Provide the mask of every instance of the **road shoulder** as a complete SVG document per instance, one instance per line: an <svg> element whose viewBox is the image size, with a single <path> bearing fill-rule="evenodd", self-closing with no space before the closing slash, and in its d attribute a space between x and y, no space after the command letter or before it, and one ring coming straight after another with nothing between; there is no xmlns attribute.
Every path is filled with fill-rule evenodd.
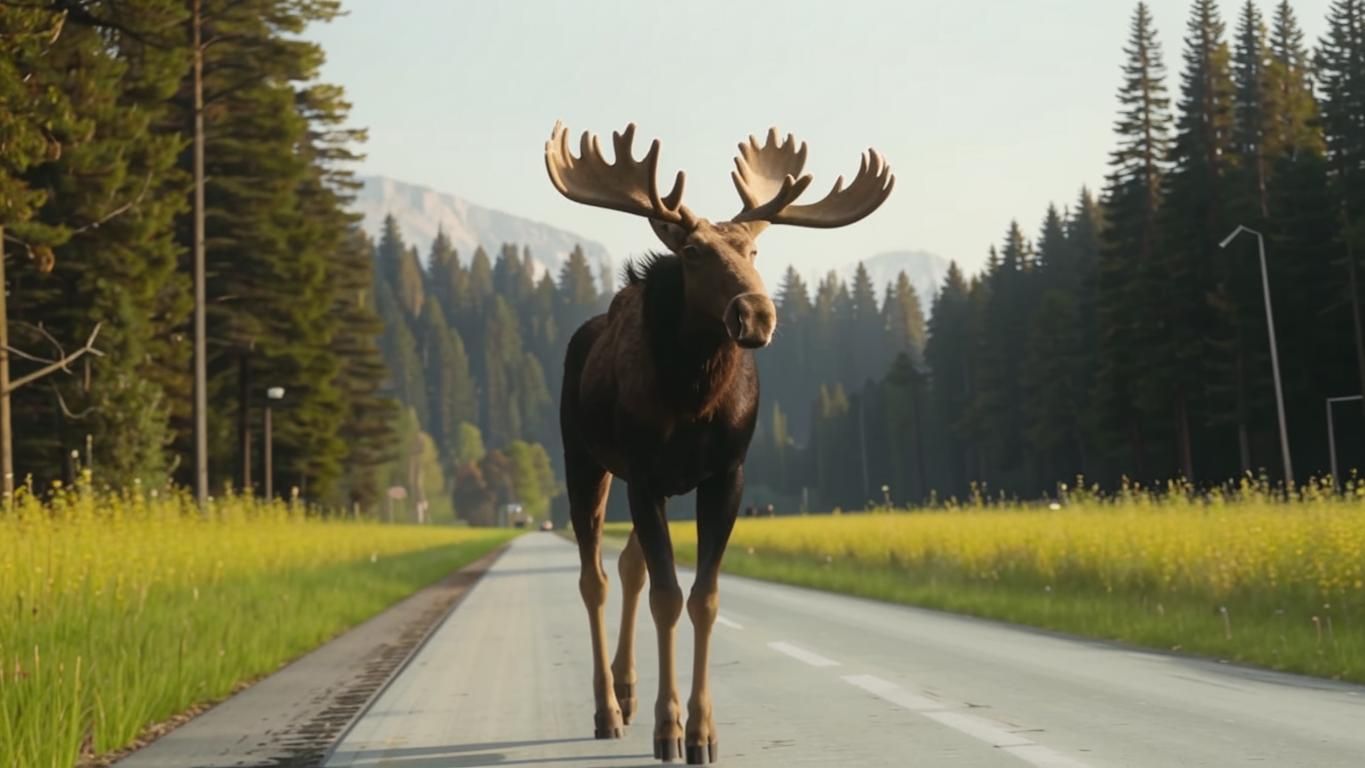
<svg viewBox="0 0 1365 768"><path fill-rule="evenodd" d="M434 585L429 586L179 726L114 763L117 768L236 768L268 765L283 768L309 768L320 765L333 744L414 655L486 571L508 549L505 544Z"/></svg>

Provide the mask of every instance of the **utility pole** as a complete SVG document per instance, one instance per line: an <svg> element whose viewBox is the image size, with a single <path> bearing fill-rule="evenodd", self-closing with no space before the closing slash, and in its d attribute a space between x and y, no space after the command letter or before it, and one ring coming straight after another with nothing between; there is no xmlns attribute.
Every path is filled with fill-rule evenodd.
<svg viewBox="0 0 1365 768"><path fill-rule="evenodd" d="M267 504L273 501L273 477L274 473L273 464L273 438L272 409L273 403L280 401L284 397L285 391L283 387L271 387L266 390L267 399L264 414L264 496Z"/></svg>
<svg viewBox="0 0 1365 768"><path fill-rule="evenodd" d="M1270 349L1279 425L1280 438L1286 491L1292 490L1294 486L1293 472L1288 437L1274 323L1263 235L1257 231L1240 225L1220 243L1220 248L1225 248L1239 233L1246 232L1253 235L1257 238Z"/></svg>
<svg viewBox="0 0 1365 768"><path fill-rule="evenodd" d="M194 198L192 259L193 263L194 313L194 402L193 407L194 459L194 486L196 500L202 508L207 502L208 494L207 401L205 290L205 239L203 57L201 0L193 0L192 10L193 80L193 168Z"/></svg>

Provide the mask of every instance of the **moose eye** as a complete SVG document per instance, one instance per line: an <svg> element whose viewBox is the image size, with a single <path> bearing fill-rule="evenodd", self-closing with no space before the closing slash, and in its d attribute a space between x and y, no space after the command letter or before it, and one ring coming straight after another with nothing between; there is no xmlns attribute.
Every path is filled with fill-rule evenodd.
<svg viewBox="0 0 1365 768"><path fill-rule="evenodd" d="M696 246L690 245L685 245L681 250L681 256L686 259L694 259L700 256L700 251Z"/></svg>

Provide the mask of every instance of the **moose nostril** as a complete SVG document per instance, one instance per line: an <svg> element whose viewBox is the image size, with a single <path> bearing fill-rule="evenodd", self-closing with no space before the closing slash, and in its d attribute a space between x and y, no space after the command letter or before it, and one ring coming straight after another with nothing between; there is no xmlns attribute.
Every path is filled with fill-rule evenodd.
<svg viewBox="0 0 1365 768"><path fill-rule="evenodd" d="M727 332L735 342L747 348L756 348L764 346L770 341L776 324L776 312L772 301L761 293L739 295L732 300L726 312L725 323Z"/></svg>

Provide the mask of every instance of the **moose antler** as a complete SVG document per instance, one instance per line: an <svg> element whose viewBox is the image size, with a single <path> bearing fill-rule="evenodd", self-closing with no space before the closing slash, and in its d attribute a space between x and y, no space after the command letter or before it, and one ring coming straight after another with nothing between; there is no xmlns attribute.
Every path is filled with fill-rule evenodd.
<svg viewBox="0 0 1365 768"><path fill-rule="evenodd" d="M574 158L569 149L567 127L557 121L545 149L546 167L553 185L567 198L583 204L606 208L690 227L695 220L691 213L681 202L685 184L685 174L679 170L671 192L662 198L658 193L657 172L660 142L655 138L643 160L638 162L633 159L631 149L636 127L634 123L628 124L623 133L612 132L615 162L610 164L603 158L597 137L585 131L581 137L580 157Z"/></svg>
<svg viewBox="0 0 1365 768"><path fill-rule="evenodd" d="M850 185L844 189L842 175L837 179L831 191L820 201L807 205L793 205L811 182L812 176L800 175L805 163L807 148L803 141L799 146L790 134L779 145L776 128L771 128L762 147L752 135L748 141L739 145L740 154L735 159L736 170L731 175L744 207L733 221L765 221L770 223L820 228L834 228L852 224L876 210L888 197L894 185L894 178L883 156L873 148L863 155L859 171Z"/></svg>

